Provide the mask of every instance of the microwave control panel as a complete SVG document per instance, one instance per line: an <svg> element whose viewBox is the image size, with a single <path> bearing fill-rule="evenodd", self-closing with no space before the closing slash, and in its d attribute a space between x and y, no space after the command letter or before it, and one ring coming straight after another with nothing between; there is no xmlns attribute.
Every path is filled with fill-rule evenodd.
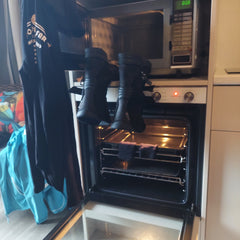
<svg viewBox="0 0 240 240"><path fill-rule="evenodd" d="M171 64L172 66L185 65L192 65L193 59L192 53L193 47L193 0L175 0L174 3L173 9L172 24L172 30L171 53Z"/></svg>

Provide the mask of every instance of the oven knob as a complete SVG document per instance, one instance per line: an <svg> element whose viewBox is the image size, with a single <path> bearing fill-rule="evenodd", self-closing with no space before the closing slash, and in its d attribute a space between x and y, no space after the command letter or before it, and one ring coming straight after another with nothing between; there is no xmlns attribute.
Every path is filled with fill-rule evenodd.
<svg viewBox="0 0 240 240"><path fill-rule="evenodd" d="M152 96L153 100L156 102L160 101L161 97L161 94L158 92L154 92Z"/></svg>
<svg viewBox="0 0 240 240"><path fill-rule="evenodd" d="M186 92L184 96L184 100L188 102L191 102L194 98L194 94L191 92Z"/></svg>

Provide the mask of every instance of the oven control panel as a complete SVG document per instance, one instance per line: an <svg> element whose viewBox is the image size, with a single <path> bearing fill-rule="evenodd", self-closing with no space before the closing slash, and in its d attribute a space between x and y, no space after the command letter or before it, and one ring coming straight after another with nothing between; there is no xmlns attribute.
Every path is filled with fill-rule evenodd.
<svg viewBox="0 0 240 240"><path fill-rule="evenodd" d="M152 97L155 102L158 103L183 103L202 104L206 104L207 98L207 88L205 87L155 87L154 86L153 91L144 91L145 96ZM107 101L110 102L117 102L118 94L118 86L112 86L108 88L107 95ZM82 97L81 95L75 94L75 99L76 101L80 101ZM74 83L74 86L82 89L84 87L79 83Z"/></svg>
<svg viewBox="0 0 240 240"><path fill-rule="evenodd" d="M144 92L145 96L153 97L154 101L157 103L183 103L202 104L206 104L207 94L207 88L205 87L155 87L152 92Z"/></svg>
<svg viewBox="0 0 240 240"><path fill-rule="evenodd" d="M154 87L152 92L148 91L144 91L145 96L152 97L155 102L158 103L177 103L198 104L206 104L207 96L207 88L205 87ZM110 102L116 102L118 97L118 87L110 87L108 88L107 97L107 101Z"/></svg>

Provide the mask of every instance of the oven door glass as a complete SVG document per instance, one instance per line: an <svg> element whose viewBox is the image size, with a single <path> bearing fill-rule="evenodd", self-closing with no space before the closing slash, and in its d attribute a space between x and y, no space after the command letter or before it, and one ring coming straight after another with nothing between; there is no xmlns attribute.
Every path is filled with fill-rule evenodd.
<svg viewBox="0 0 240 240"><path fill-rule="evenodd" d="M92 240L133 240L171 240L192 239L193 220L168 217L168 216L159 215L147 212L111 206L94 202L88 202L83 208L76 209L48 234L45 239L68 239L75 240L73 239Z"/></svg>

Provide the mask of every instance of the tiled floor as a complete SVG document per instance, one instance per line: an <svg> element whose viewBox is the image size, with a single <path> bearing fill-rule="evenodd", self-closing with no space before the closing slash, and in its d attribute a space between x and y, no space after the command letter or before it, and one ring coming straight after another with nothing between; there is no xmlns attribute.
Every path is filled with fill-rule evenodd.
<svg viewBox="0 0 240 240"><path fill-rule="evenodd" d="M42 240L55 226L61 218L65 215L67 211L61 213L56 215L49 213L49 217L47 221L42 224L36 224L34 220L33 216L30 210L24 211L16 211L11 213L8 218L5 216L3 202L0 195L0 239L3 240Z"/></svg>

